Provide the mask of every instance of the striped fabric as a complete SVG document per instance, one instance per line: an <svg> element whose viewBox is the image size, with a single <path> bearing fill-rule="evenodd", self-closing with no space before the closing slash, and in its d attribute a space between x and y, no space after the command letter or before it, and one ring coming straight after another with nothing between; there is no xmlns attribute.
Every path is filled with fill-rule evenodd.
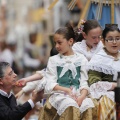
<svg viewBox="0 0 120 120"><path fill-rule="evenodd" d="M115 103L110 99L106 96L102 96L99 101L98 110L98 120L116 120L116 116Z"/></svg>

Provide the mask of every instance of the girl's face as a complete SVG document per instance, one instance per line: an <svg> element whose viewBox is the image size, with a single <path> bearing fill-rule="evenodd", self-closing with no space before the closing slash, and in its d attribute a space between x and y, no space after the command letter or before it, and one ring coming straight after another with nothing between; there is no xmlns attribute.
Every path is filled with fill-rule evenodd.
<svg viewBox="0 0 120 120"><path fill-rule="evenodd" d="M67 39L62 36L64 35L56 34L55 33L54 38L55 46L57 51L61 54L66 55L70 55L72 53L72 49L73 39L71 38L68 42Z"/></svg>
<svg viewBox="0 0 120 120"><path fill-rule="evenodd" d="M84 37L86 41L86 44L91 47L93 47L97 46L97 45L99 42L101 38L102 31L100 27L96 27L98 28L95 28L89 31L88 34L84 33L83 34Z"/></svg>
<svg viewBox="0 0 120 120"><path fill-rule="evenodd" d="M120 47L120 33L117 31L112 31L108 32L104 41L105 48L106 48L109 53L114 54L118 53L118 51Z"/></svg>

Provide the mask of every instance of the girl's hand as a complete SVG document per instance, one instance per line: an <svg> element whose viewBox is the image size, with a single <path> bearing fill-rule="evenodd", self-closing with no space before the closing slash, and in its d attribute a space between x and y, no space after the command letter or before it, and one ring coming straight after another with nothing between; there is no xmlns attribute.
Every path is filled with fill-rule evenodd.
<svg viewBox="0 0 120 120"><path fill-rule="evenodd" d="M76 95L75 96L72 90L74 88L69 88L57 85L53 88L54 91L58 91L58 90L62 91L67 95L68 95L74 99L77 98L75 97Z"/></svg>
<svg viewBox="0 0 120 120"><path fill-rule="evenodd" d="M21 87L25 86L27 82L25 78L21 78L23 79L18 80L15 85L19 87Z"/></svg>
<svg viewBox="0 0 120 120"><path fill-rule="evenodd" d="M71 96L72 92L73 91L69 88L66 88L66 91L65 92L69 95Z"/></svg>
<svg viewBox="0 0 120 120"><path fill-rule="evenodd" d="M112 85L113 90L117 87L117 83L113 82Z"/></svg>
<svg viewBox="0 0 120 120"><path fill-rule="evenodd" d="M76 98L76 101L79 106L81 106L82 102L84 99L82 96L80 96Z"/></svg>
<svg viewBox="0 0 120 120"><path fill-rule="evenodd" d="M76 101L77 96L76 98L76 94L73 93L72 88L67 88L67 94Z"/></svg>

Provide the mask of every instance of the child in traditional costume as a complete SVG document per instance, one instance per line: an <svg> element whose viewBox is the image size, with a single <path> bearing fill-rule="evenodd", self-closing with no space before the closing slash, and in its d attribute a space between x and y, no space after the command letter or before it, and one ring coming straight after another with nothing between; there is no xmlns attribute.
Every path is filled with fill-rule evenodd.
<svg viewBox="0 0 120 120"><path fill-rule="evenodd" d="M88 65L88 70L89 78L88 83L89 81L91 97L95 98L98 102L98 119L101 120L112 120L112 119L116 120L115 113L115 108L114 93L114 89L117 85L116 81L117 79L118 72L120 72L120 54L119 50L120 44L120 32L119 28L115 25L107 25L103 31L102 35L103 37L104 49L103 49L93 56Z"/></svg>
<svg viewBox="0 0 120 120"><path fill-rule="evenodd" d="M96 20L88 20L86 21L82 20L81 23L81 25L78 32L80 32L78 40L73 46L74 47L72 47L74 51L78 53L82 53L88 60L90 60L94 54L95 54L103 48L103 45L101 41L102 30L100 25L99 24Z"/></svg>
<svg viewBox="0 0 120 120"><path fill-rule="evenodd" d="M95 120L93 117L92 109L94 108L94 104L92 100L90 98L86 98L89 93L89 89L87 81L88 80L88 76L86 68L86 66L88 62L84 55L76 53L72 50L72 46L74 42L75 38L75 34L72 27L70 26L68 27L64 27L59 29L55 32L54 37L55 46L59 54L56 55L49 58L48 63L46 70L46 74L45 77L46 81L45 90L47 93L51 93L49 98L46 102L42 110L40 115L39 120L81 120L79 119L86 120ZM96 114L97 113L93 114L96 115Z"/></svg>

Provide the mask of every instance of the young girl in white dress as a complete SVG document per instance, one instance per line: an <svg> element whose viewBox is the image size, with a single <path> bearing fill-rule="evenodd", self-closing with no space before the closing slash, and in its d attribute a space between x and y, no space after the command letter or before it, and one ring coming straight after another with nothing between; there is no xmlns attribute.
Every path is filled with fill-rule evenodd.
<svg viewBox="0 0 120 120"><path fill-rule="evenodd" d="M101 120L116 120L116 116L114 96L114 90L117 85L116 81L117 81L118 72L120 72L120 54L119 50L120 46L120 32L119 28L115 25L107 25L103 31L102 35L103 37L103 42L105 46L105 48L100 51L95 55L93 56L88 65L88 72L89 78L88 82L90 86L90 91L92 98L95 98L98 102L98 119Z"/></svg>
<svg viewBox="0 0 120 120"><path fill-rule="evenodd" d="M47 82L46 81L45 90L46 92L51 94L49 98L45 104L39 118L39 120L81 120L79 119L86 120L93 120L96 114L95 112L94 116L91 109L94 108L94 104L90 98L86 98L89 93L89 89L88 84L87 82L88 78L86 67L86 65L88 62L84 55L76 53L72 50L72 46L74 42L75 38L75 34L72 27L70 26L68 27L64 27L59 29L55 32L54 37L55 46L59 54L56 55L49 58L48 63L46 70L46 73L45 78Z"/></svg>
<svg viewBox="0 0 120 120"><path fill-rule="evenodd" d="M100 25L99 24L96 20L91 20L83 21L82 19L81 24L81 25L79 29L80 34L78 40L73 46L74 47L72 47L74 51L78 53L82 53L88 60L90 60L94 54L95 54L103 48L103 45L101 41L102 30Z"/></svg>

